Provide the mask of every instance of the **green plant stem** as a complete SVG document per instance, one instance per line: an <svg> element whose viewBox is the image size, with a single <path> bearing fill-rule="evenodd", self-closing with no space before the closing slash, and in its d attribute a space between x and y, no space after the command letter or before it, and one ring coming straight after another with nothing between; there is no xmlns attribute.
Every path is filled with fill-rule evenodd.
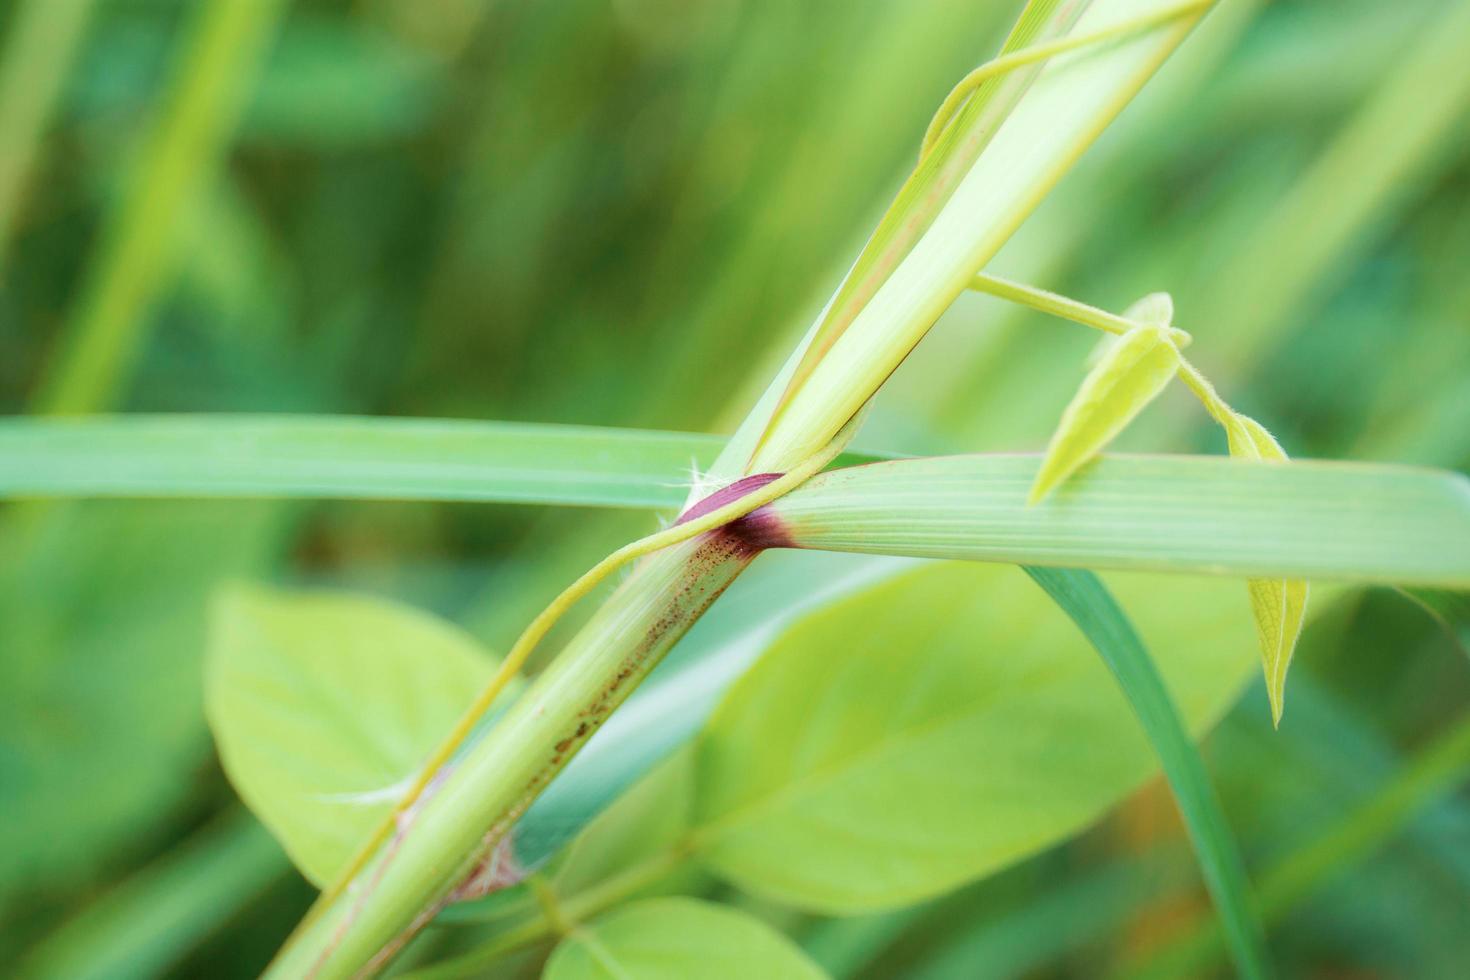
<svg viewBox="0 0 1470 980"><path fill-rule="evenodd" d="M760 455L767 440L779 440L782 425L805 429L805 420L784 421L786 410L816 370L818 365L930 228L1003 123L1039 75L1045 58L1013 58L967 89L963 104L952 108L944 117L954 121L932 140L926 139L918 164L909 175L816 326L783 385L781 395L763 419L763 431L752 447L750 464L756 471L783 466L781 453ZM1029 0L1005 42L1000 61L1020 52L1037 39L1054 37L1070 30L1092 0L1064 3L1059 0ZM887 376L887 371L875 372L873 389ZM844 409L850 417L866 397ZM828 431L834 431L844 420L839 420Z"/></svg>
<svg viewBox="0 0 1470 980"><path fill-rule="evenodd" d="M1044 61L1061 54L1132 35L1204 10L1214 4L1215 0L1189 0L1183 3L1119 22L1089 33L1065 37L1029 46L1000 56L975 69L957 84L946 97L927 128L920 152L921 160L931 152L958 111L985 82L1020 67Z"/></svg>
<svg viewBox="0 0 1470 980"><path fill-rule="evenodd" d="M362 887L323 903L320 913L303 924L272 965L271 975L337 977L378 969L432 914L450 890L470 874L479 856L501 839L522 811L711 602L752 561L754 554L724 534L714 534L648 555L501 720L448 771L442 783L420 801L393 847L374 858L357 879Z"/></svg>
<svg viewBox="0 0 1470 980"><path fill-rule="evenodd" d="M217 0L197 7L176 71L167 104L146 137L121 200L106 220L94 268L71 315L49 374L42 378L31 408L37 414L84 414L107 405L136 356L148 312L169 276L184 214L209 180L227 143L284 0Z"/></svg>
<svg viewBox="0 0 1470 980"><path fill-rule="evenodd" d="M968 288L1114 335L1120 335L1138 325L1131 320L1056 293L984 273L977 273L971 281Z"/></svg>
<svg viewBox="0 0 1470 980"><path fill-rule="evenodd" d="M1139 325L1129 319L1056 293L987 274L976 274L970 286L972 290L984 293L1114 335L1120 335ZM1211 382L1192 364L1181 357L1180 377L1217 421L1226 426L1234 413L1219 395Z"/></svg>
<svg viewBox="0 0 1470 980"><path fill-rule="evenodd" d="M395 809L321 897L272 965L278 975L348 975L380 967L423 925L587 739L728 584L753 560L758 551L722 527L801 484L831 461L847 443L860 420L853 420L823 451L786 474L731 503L619 549L571 585L536 618L508 652L496 674L427 763ZM490 733L450 768L444 768L556 620L609 574L639 556L647 558ZM425 794L436 776L444 783ZM382 847L396 829L399 834L389 847Z"/></svg>
<svg viewBox="0 0 1470 980"><path fill-rule="evenodd" d="M775 480L726 505L619 548L567 587L531 622L506 655L493 678L479 694L438 749L430 757L394 809L343 872L339 880L324 892L317 906L324 907L339 897L392 832L397 822L417 802L427 786L480 723L489 710L519 674L531 653L555 624L574 605L613 572L636 559L714 531L790 491L821 470L838 455L856 427L856 420L823 452ZM578 738L587 734L588 725L579 725ZM745 548L738 539L731 544L737 552ZM558 756L566 755L565 749L558 749Z"/></svg>
<svg viewBox="0 0 1470 980"><path fill-rule="evenodd" d="M0 152L0 269L4 269L16 220L17 205L33 167L44 132L54 110L65 79L79 49L96 0L22 0L11 13L4 50L0 58L0 133L4 133L4 145Z"/></svg>

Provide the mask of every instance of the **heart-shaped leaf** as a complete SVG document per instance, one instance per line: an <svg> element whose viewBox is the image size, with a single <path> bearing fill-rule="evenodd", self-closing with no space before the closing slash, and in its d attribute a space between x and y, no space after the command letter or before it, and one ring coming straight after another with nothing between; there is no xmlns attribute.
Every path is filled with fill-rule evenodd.
<svg viewBox="0 0 1470 980"><path fill-rule="evenodd" d="M235 585L216 596L206 663L206 710L227 775L248 806L274 834L305 876L319 885L331 880L378 824L493 671L494 663L466 633L425 613L384 600L331 593L294 593Z"/></svg>

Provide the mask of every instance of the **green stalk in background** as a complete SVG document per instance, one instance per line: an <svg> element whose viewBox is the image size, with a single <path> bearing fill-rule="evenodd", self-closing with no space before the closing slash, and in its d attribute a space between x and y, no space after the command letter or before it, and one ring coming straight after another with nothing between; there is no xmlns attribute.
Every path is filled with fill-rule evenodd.
<svg viewBox="0 0 1470 980"><path fill-rule="evenodd" d="M41 414L85 414L109 405L135 359L151 307L169 278L184 214L207 185L223 155L284 0L215 0L197 7L169 89L170 96L132 164L135 178L107 217L87 283L72 312L64 334L32 399L32 411Z"/></svg>
<svg viewBox="0 0 1470 980"><path fill-rule="evenodd" d="M1290 193L1271 207L1267 219L1223 265L1213 269L1195 309L1222 312L1217 322L1229 325L1230 344L1219 362L1227 382L1279 335L1280 329L1335 269L1345 268L1344 258L1376 220L1412 190L1445 141L1463 128L1463 114L1470 100L1470 4L1452 3L1442 22L1427 24L1418 46L1398 63L1402 66L1336 136L1311 167L1296 180Z"/></svg>
<svg viewBox="0 0 1470 980"><path fill-rule="evenodd" d="M9 243L15 230L17 206L33 168L48 123L54 111L65 80L79 50L96 0L22 0L10 14L8 41L0 55L0 133L5 134L0 150L0 271L6 268Z"/></svg>

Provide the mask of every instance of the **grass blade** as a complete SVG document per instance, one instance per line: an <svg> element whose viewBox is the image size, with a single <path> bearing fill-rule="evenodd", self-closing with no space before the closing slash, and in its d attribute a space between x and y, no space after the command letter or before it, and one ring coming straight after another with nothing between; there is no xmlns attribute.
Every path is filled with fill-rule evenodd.
<svg viewBox="0 0 1470 980"><path fill-rule="evenodd" d="M676 506L682 501L693 464L711 460L724 441L713 436L535 424L316 416L229 416L224 415L0 420L0 496L324 497L528 502L631 507Z"/></svg>
<svg viewBox="0 0 1470 980"><path fill-rule="evenodd" d="M644 508L676 507L685 499L696 468L701 471L719 452L726 439L715 435L549 424L329 416L209 414L0 419L0 497L268 497L466 501ZM840 459L847 464L874 459L870 454L848 454Z"/></svg>
<svg viewBox="0 0 1470 980"><path fill-rule="evenodd" d="M1309 462L1260 464L1213 457L1169 456L1104 456L1058 490L1044 507L1025 506L1040 458L1033 455L968 455L885 462L824 473L769 507L767 529L781 544L827 550L1057 566L1170 571L1225 575L1425 585L1470 590L1470 481L1460 474L1399 466Z"/></svg>
<svg viewBox="0 0 1470 980"><path fill-rule="evenodd" d="M1267 974L1260 924L1252 904L1244 866L1200 756L1185 731L1162 680L1127 617L1097 577L1089 571L1027 568L1028 574L1065 610L1101 655L1133 707L1148 738L1158 756L1197 855L1201 871L1217 910L1226 940L1240 975L1254 979Z"/></svg>

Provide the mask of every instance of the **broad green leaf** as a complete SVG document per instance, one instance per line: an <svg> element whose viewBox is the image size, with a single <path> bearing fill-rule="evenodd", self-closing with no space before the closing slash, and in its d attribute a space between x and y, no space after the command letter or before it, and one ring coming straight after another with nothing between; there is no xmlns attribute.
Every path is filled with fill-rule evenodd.
<svg viewBox="0 0 1470 980"><path fill-rule="evenodd" d="M383 600L330 593L290 593L236 585L217 595L206 662L206 710L226 773L248 806L271 830L306 877L319 885L330 880L395 804L402 791L492 673L494 664L470 637L427 614Z"/></svg>
<svg viewBox="0 0 1470 980"><path fill-rule="evenodd" d="M1123 690L1160 761L1193 844L1207 886L1213 898L1240 976L1260 978L1267 973L1261 926L1252 901L1243 862L1204 765L1181 720L1154 665L1127 616L1093 573L1079 570L1026 569L1033 579L1065 610L1096 649Z"/></svg>
<svg viewBox="0 0 1470 980"><path fill-rule="evenodd" d="M675 507L686 498L695 471L714 458L725 440L713 435L548 424L321 416L210 414L40 419L0 418L0 497L275 497L452 500L621 507ZM858 454L844 457L848 463L870 458Z"/></svg>
<svg viewBox="0 0 1470 980"><path fill-rule="evenodd" d="M1248 589L1262 653L1267 690L1272 710L1273 723L1279 725L1283 710L1286 674L1304 622L1310 586L1305 580L1289 578L1262 578L1249 580ZM1256 420L1237 412L1223 416L1231 456L1257 461L1286 462L1287 455L1275 438Z"/></svg>
<svg viewBox="0 0 1470 980"><path fill-rule="evenodd" d="M1030 565L1171 571L1240 577L1275 577L1470 589L1470 482L1461 474L1402 466L1309 462L1252 465L1217 457L1161 456L1104 456L1057 492L1046 507L1026 507L1026 491L1037 471L1037 457L1025 455L974 455L893 461L829 471L770 505L771 523L791 546L862 553L1009 562Z"/></svg>
<svg viewBox="0 0 1470 980"><path fill-rule="evenodd" d="M555 949L542 976L546 980L683 980L696 976L702 980L819 980L824 974L787 938L750 915L722 906L687 898L663 898L635 902L573 932Z"/></svg>
<svg viewBox="0 0 1470 980"><path fill-rule="evenodd" d="M1051 440L1027 501L1034 505L1096 455L1164 389L1179 369L1179 353L1166 326L1146 322L1128 332L1109 348L1086 378L1066 409Z"/></svg>
<svg viewBox="0 0 1470 980"><path fill-rule="evenodd" d="M1013 567L946 564L923 567L825 608L786 632L728 694L699 742L695 839L708 866L745 889L809 910L845 914L908 904L1006 866L1080 830L1145 780L1156 764L1136 720L1093 650L1045 595ZM1152 576L1120 578L1111 584L1124 600L1137 599L1140 631L1154 650L1190 730L1198 734L1230 703L1249 669L1250 641L1243 598L1231 581Z"/></svg>

